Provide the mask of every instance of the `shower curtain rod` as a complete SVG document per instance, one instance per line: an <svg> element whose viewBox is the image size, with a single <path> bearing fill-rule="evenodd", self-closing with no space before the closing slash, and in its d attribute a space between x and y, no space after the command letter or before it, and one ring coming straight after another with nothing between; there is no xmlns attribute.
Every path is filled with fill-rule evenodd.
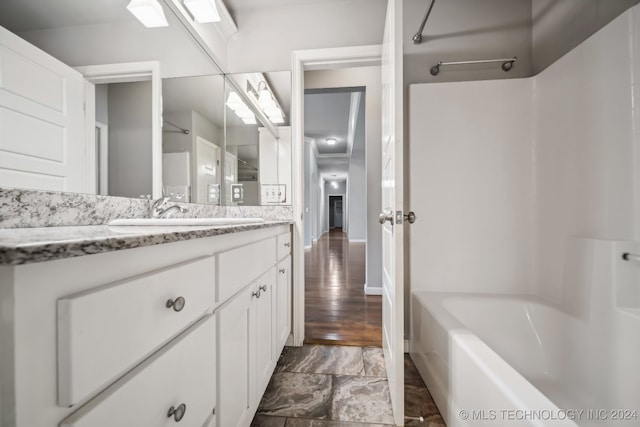
<svg viewBox="0 0 640 427"><path fill-rule="evenodd" d="M420 44L422 41L422 33L424 29L426 23L430 15L435 2L435 0L432 0L430 5L417 32L416 33L413 37L412 40L414 44Z"/></svg>
<svg viewBox="0 0 640 427"><path fill-rule="evenodd" d="M163 118L163 122L179 130L179 132L185 134L185 135L189 135L190 133L190 131L174 124L167 120ZM171 131L165 131L168 132L173 132Z"/></svg>
<svg viewBox="0 0 640 427"><path fill-rule="evenodd" d="M513 64L517 61L517 56L512 58L500 58L496 59L476 60L463 61L445 62L439 62L430 69L430 73L434 76L438 75L440 71L440 67L443 66L459 65L472 64L495 63L499 62L503 63L501 67L503 71L508 72L513 68Z"/></svg>

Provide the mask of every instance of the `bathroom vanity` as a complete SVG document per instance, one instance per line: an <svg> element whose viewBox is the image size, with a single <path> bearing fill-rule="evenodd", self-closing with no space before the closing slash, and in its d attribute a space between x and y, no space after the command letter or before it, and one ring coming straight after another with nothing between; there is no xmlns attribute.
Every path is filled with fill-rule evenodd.
<svg viewBox="0 0 640 427"><path fill-rule="evenodd" d="M218 227L123 227L93 226L3 230L0 282L0 421L1 427L168 426L177 422L188 427L249 426L291 330L291 235L289 222L268 221L262 224Z"/></svg>

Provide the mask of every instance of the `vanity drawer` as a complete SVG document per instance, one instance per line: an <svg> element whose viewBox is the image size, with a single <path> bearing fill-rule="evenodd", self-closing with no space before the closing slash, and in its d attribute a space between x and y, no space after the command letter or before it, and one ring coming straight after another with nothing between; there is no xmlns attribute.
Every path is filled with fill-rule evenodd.
<svg viewBox="0 0 640 427"><path fill-rule="evenodd" d="M68 296L58 300L58 403L62 406L70 406L107 386L166 342L203 315L214 304L215 257L205 257Z"/></svg>
<svg viewBox="0 0 640 427"><path fill-rule="evenodd" d="M223 302L227 300L243 287L253 280L257 278L276 263L276 238L272 237L267 239L232 250L218 254L218 267L219 275L217 283L218 287L218 302Z"/></svg>
<svg viewBox="0 0 640 427"><path fill-rule="evenodd" d="M60 427L153 427L174 425L178 420L181 427L201 427L209 424L214 415L216 398L215 383L216 354L215 349L216 335L215 315L209 314L109 388L100 394L62 421ZM185 409L183 417L179 420L180 412L169 417L170 408L179 408L183 403Z"/></svg>
<svg viewBox="0 0 640 427"><path fill-rule="evenodd" d="M282 259L291 253L291 233L284 233L277 236L277 261Z"/></svg>

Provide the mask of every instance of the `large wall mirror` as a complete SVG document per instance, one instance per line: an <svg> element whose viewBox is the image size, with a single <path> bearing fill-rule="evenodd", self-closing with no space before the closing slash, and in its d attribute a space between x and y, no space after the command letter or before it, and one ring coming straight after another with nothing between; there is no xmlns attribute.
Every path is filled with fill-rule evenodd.
<svg viewBox="0 0 640 427"><path fill-rule="evenodd" d="M215 75L162 79L163 106L163 189L175 201L232 206L291 205L291 133L288 121L291 83L290 72L251 73L224 76Z"/></svg>
<svg viewBox="0 0 640 427"><path fill-rule="evenodd" d="M226 205L274 205L291 204L289 103L291 86L290 72L224 75L185 26L184 20L168 6L172 0L161 0L168 26L146 29L127 9L128 0L98 0L87 2L68 0L45 2L38 0L3 0L0 4L0 25L9 31L0 32L0 66L5 76L12 76L6 69L12 50L7 47L13 34L82 73L94 93L84 114L92 114L91 128L75 135L64 133L55 144L31 143L50 139L39 137L39 128L9 117L10 108L0 107L1 120L0 169L0 186L58 191L82 192L125 197L156 197L163 193L177 201ZM77 156L85 160L76 178L57 179L58 169L67 162L60 153L67 154L78 146L92 155ZM124 63L155 64L155 71L141 72L134 67L107 78L100 74L111 65ZM6 87L13 82L6 78L2 90L20 95L29 92L19 77L15 79L16 88ZM24 163L41 169L35 175L18 169ZM20 129L34 129L26 138ZM86 146L89 132L91 136L91 148Z"/></svg>

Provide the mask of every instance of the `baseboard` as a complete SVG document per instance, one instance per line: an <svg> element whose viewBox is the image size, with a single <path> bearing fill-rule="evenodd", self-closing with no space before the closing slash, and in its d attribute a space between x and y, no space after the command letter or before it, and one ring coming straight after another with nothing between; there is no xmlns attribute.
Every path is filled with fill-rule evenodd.
<svg viewBox="0 0 640 427"><path fill-rule="evenodd" d="M406 339L404 341L404 353L409 353L409 341L410 340Z"/></svg>
<svg viewBox="0 0 640 427"><path fill-rule="evenodd" d="M309 246L304 246L304 248L305 250L313 248L312 247L312 245L307 245Z"/></svg>
<svg viewBox="0 0 640 427"><path fill-rule="evenodd" d="M352 243L365 243L368 241L365 239L349 239L349 242Z"/></svg>
<svg viewBox="0 0 640 427"><path fill-rule="evenodd" d="M382 287L374 287L368 286L365 282L364 289L365 295L382 295Z"/></svg>

